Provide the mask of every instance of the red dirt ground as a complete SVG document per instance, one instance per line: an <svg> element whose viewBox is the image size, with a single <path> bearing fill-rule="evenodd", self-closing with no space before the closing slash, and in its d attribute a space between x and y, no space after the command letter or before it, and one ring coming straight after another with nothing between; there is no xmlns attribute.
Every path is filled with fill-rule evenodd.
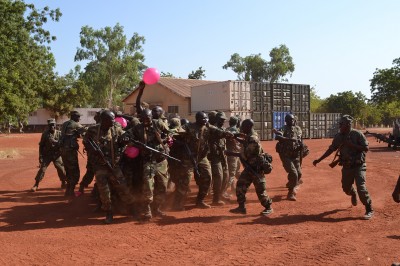
<svg viewBox="0 0 400 266"><path fill-rule="evenodd" d="M331 139L306 140L311 152L303 161L304 184L299 189L297 202L286 201L286 175L274 150L275 141L263 142L264 148L274 156L273 172L267 176L267 190L273 201L274 212L268 217L258 216L263 207L259 204L253 186L248 194L248 215L233 215L228 210L236 206L235 200L221 207L203 210L193 208L196 189L194 182L185 212L173 212L166 210L168 217L161 219L155 219L149 223L140 223L127 216L117 215L113 225L103 225L103 213L93 213L94 206L88 193L69 202L63 196L54 166L50 166L38 191L32 194L28 189L33 185L38 163L38 145L40 134L13 135L0 135L0 151L13 155L0 161L0 265L86 265L90 264L173 265L387 265L400 260L400 206L392 201L391 194L400 171L399 151L395 151L369 137L370 151L367 156L367 186L372 197L375 215L371 221L361 220L365 208L360 204L356 207L351 206L350 198L342 192L340 180L340 166L332 169L328 166L333 155L313 168L312 161L320 156L330 144ZM85 170L85 160L80 158L82 176Z"/></svg>

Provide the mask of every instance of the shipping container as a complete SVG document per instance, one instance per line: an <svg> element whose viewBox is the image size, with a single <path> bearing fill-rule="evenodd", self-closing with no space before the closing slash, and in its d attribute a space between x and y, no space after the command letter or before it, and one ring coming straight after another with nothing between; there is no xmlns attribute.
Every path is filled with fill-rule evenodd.
<svg viewBox="0 0 400 266"><path fill-rule="evenodd" d="M334 137L337 132L338 134L338 123L340 119L341 115L340 113L311 113L310 116L310 138L330 138Z"/></svg>

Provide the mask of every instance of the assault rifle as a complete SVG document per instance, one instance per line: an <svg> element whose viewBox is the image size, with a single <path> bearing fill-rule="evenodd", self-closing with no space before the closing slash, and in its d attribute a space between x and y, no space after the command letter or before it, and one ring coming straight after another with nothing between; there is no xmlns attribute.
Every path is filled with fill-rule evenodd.
<svg viewBox="0 0 400 266"><path fill-rule="evenodd" d="M107 168L110 172L114 174L114 169L113 167L107 159L106 159L104 154L99 146L97 142L96 142L90 137L89 136L86 140L87 145L89 145L89 149L97 155ZM119 180L116 178L114 178L115 181L119 184L120 184Z"/></svg>
<svg viewBox="0 0 400 266"><path fill-rule="evenodd" d="M197 183L199 179L200 181L200 174L197 161L190 149L188 145L185 143L183 143L185 150L189 157L193 165L193 166L194 177L196 181Z"/></svg>
<svg viewBox="0 0 400 266"><path fill-rule="evenodd" d="M382 134L376 133L374 133L366 131L365 133L366 135L368 134L374 136L378 142L382 142L380 141L385 142L391 144L391 140L389 138Z"/></svg>
<svg viewBox="0 0 400 266"><path fill-rule="evenodd" d="M137 140L131 139L129 140L134 143L136 145L143 148L160 155L164 156L168 158L176 161L180 163L182 163L182 161L165 153L162 152L150 147L143 143Z"/></svg>

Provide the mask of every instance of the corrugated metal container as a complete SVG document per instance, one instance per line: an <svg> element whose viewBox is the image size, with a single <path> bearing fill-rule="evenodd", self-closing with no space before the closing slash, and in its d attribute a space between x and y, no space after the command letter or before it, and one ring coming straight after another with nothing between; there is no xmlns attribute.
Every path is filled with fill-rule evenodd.
<svg viewBox="0 0 400 266"><path fill-rule="evenodd" d="M251 87L251 109L256 112L268 111L272 110L272 91L270 87L270 84L266 83L256 82L251 82L250 89Z"/></svg>
<svg viewBox="0 0 400 266"><path fill-rule="evenodd" d="M250 111L251 106L250 83L243 81L226 81L196 86L191 88L191 112L206 111L218 110L225 111L229 111L246 112Z"/></svg>
<svg viewBox="0 0 400 266"><path fill-rule="evenodd" d="M330 138L334 137L337 132L338 134L338 123L340 119L341 115L340 113L311 113L310 116L310 138Z"/></svg>

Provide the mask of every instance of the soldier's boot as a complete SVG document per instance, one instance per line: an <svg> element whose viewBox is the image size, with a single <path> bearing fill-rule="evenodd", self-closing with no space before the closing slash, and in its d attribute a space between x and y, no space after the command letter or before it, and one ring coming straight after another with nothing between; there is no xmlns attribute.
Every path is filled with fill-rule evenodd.
<svg viewBox="0 0 400 266"><path fill-rule="evenodd" d="M64 196L66 196L67 197L71 195L69 195L70 193L70 185L68 182L66 185Z"/></svg>
<svg viewBox="0 0 400 266"><path fill-rule="evenodd" d="M106 224L111 224L113 221L113 212L110 210L106 212L106 216L104 222Z"/></svg>
<svg viewBox="0 0 400 266"><path fill-rule="evenodd" d="M351 202L353 206L357 206L358 203L357 194L354 190L351 194Z"/></svg>
<svg viewBox="0 0 400 266"><path fill-rule="evenodd" d="M78 191L82 194L84 194L85 185L81 183L79 186L79 190Z"/></svg>
<svg viewBox="0 0 400 266"><path fill-rule="evenodd" d="M221 198L220 193L215 193L213 196L213 198L212 205L217 206L221 206L225 205L225 202L220 199Z"/></svg>
<svg viewBox="0 0 400 266"><path fill-rule="evenodd" d="M162 217L166 216L166 214L160 210L160 204L153 204L151 207L151 211L153 216L156 217Z"/></svg>
<svg viewBox="0 0 400 266"><path fill-rule="evenodd" d="M175 194L174 201L172 209L175 211L183 211L185 210L184 203L184 199L183 195L176 193Z"/></svg>
<svg viewBox="0 0 400 266"><path fill-rule="evenodd" d="M208 209L212 207L208 204L203 201L205 200L197 200L196 205L197 208L206 209Z"/></svg>
<svg viewBox="0 0 400 266"><path fill-rule="evenodd" d="M289 189L288 196L287 194L287 199L291 201L295 201L297 200L296 195L296 190L294 189Z"/></svg>
<svg viewBox="0 0 400 266"><path fill-rule="evenodd" d="M365 205L366 211L364 217L365 220L368 220L372 218L374 214L374 211L371 204L372 203Z"/></svg>
<svg viewBox="0 0 400 266"><path fill-rule="evenodd" d="M245 203L239 203L239 206L236 208L229 210L229 212L237 214L246 214L247 212L246 208L245 207Z"/></svg>
<svg viewBox="0 0 400 266"><path fill-rule="evenodd" d="M33 187L32 187L30 191L32 192L36 192L38 188L39 184L38 180L37 182L36 180L35 183Z"/></svg>
<svg viewBox="0 0 400 266"><path fill-rule="evenodd" d="M273 212L273 208L272 210L271 205L267 205L264 210L259 214L262 215L266 216L272 213Z"/></svg>
<svg viewBox="0 0 400 266"><path fill-rule="evenodd" d="M152 217L152 213L151 209L150 204L145 204L143 208L143 210L142 217L141 217L143 221L150 221Z"/></svg>

